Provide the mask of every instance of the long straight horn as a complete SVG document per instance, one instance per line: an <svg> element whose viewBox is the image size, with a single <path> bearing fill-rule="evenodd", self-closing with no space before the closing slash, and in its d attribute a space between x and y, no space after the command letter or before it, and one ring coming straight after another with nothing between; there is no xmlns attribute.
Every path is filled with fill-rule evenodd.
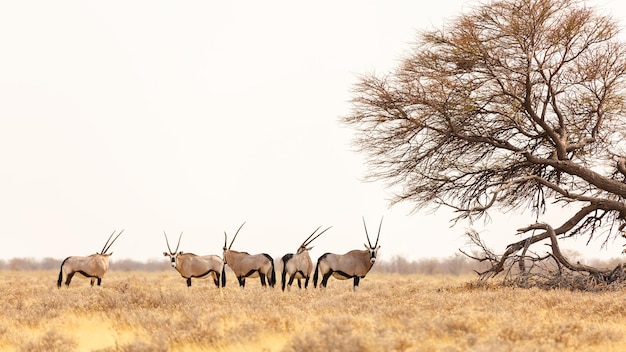
<svg viewBox="0 0 626 352"><path fill-rule="evenodd" d="M107 243L108 245L109 246L105 245L106 248L104 249L103 250L102 254L104 254L109 250L112 245L119 237L122 234L124 230L121 230L115 238L114 238L109 244L107 239ZM111 239L112 235L109 237L109 241ZM115 232L116 231L112 232L115 233Z"/></svg>
<svg viewBox="0 0 626 352"><path fill-rule="evenodd" d="M303 246L308 246L310 244L316 239L319 237L333 226L329 226L329 227L325 229L321 232L319 233L309 241Z"/></svg>
<svg viewBox="0 0 626 352"><path fill-rule="evenodd" d="M170 254L174 254L174 252L172 252L170 247L168 239L165 230L164 232L163 230L166 241L167 247Z"/></svg>
<svg viewBox="0 0 626 352"><path fill-rule="evenodd" d="M230 249L232 246L232 245L240 230L243 226L245 223L246 222L242 223L236 232L228 248L230 251Z"/></svg>
<svg viewBox="0 0 626 352"><path fill-rule="evenodd" d="M176 249L174 253L177 253L179 248L180 243L182 236L183 232L181 232L181 235L180 233L179 238Z"/></svg>
<svg viewBox="0 0 626 352"><path fill-rule="evenodd" d="M112 234L110 236L105 243L105 244L102 249L101 254L104 254L106 249L109 242L115 233L116 231L115 229Z"/></svg>
<svg viewBox="0 0 626 352"><path fill-rule="evenodd" d="M365 223L364 216L363 218L363 222L365 230L368 243L370 248L372 248L371 242L368 234L367 228Z"/></svg>
<svg viewBox="0 0 626 352"><path fill-rule="evenodd" d="M313 233L306 238L301 245L301 247L305 247L309 244L307 242L321 227L321 225L313 231Z"/></svg>
<svg viewBox="0 0 626 352"><path fill-rule="evenodd" d="M377 247L380 234L381 229L384 216L382 216L381 219L379 226L376 242L374 246L375 247Z"/></svg>

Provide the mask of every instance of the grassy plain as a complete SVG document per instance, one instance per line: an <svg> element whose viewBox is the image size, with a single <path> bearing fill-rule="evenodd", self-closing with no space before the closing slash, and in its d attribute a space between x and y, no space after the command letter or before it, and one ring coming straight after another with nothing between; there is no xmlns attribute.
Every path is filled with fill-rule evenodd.
<svg viewBox="0 0 626 352"><path fill-rule="evenodd" d="M244 290L237 288L235 277L229 276L227 285L221 292L208 280L195 281L190 290L175 270L163 272L117 272L113 270L105 276L102 287L90 287L88 280L75 277L69 289L56 289L56 271L0 271L0 351L11 351L321 351L626 351L626 295L621 291L588 293L559 290L519 289L487 285L475 285L473 277L370 274L353 293L350 281L330 280L327 289L298 290L296 286L289 292L261 288L258 279L250 280Z"/></svg>

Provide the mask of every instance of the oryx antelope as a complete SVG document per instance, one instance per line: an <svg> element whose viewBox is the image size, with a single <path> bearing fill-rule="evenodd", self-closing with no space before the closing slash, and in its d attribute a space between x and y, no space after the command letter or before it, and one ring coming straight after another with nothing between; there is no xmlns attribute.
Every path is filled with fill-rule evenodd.
<svg viewBox="0 0 626 352"><path fill-rule="evenodd" d="M169 252L163 252L163 256L169 256L171 264L186 280L187 286L190 287L192 278L201 278L212 277L214 282L217 287L224 287L226 283L225 267L224 262L218 255L208 255L200 256L195 254L179 252L180 241L183 233L181 232L175 251L171 250L167 236L164 230L167 247Z"/></svg>
<svg viewBox="0 0 626 352"><path fill-rule="evenodd" d="M307 289L311 273L313 270L313 264L308 252L314 247L308 247L311 243L329 229L329 227L316 235L314 234L322 227L320 226L308 237L302 243L295 254L291 253L284 255L282 258L283 265L281 285L284 292L286 284L286 275L289 274L289 279L288 284L290 289L294 279L297 279L298 287L301 288L301 279L305 279L304 287ZM315 235L312 239L311 237Z"/></svg>
<svg viewBox="0 0 626 352"><path fill-rule="evenodd" d="M90 279L91 286L93 286L95 281L97 280L97 285L100 286L103 277L109 267L109 258L113 253L106 253L124 230L121 230L114 239L113 236L116 231L112 233L106 242L101 252L84 257L85 256L71 256L65 259L61 265L57 285L60 288L65 277L65 286L68 287L75 273L79 273Z"/></svg>
<svg viewBox="0 0 626 352"><path fill-rule="evenodd" d="M328 280L331 275L337 279L343 280L353 278L353 288L355 291L359 283L360 279L365 277L375 262L377 254L379 248L378 243L382 222L382 217L381 219L376 240L374 245L371 244L364 218L363 220L368 244L365 244L366 250L353 250L341 255L330 253L326 253L319 257L315 270L313 281L314 281L314 287L317 287L318 277L318 273L321 273L322 279L320 287L326 287Z"/></svg>
<svg viewBox="0 0 626 352"><path fill-rule="evenodd" d="M267 277L267 282L271 287L275 287L276 279L274 261L272 257L266 253L251 255L246 252L239 252L231 249L233 243L242 226L246 223L244 222L239 228L231 241L230 245L227 248L227 235L225 231L225 241L223 249L223 253L224 261L233 271L238 280L239 284L241 288L245 287L245 279L249 277L253 278L259 276L262 286L266 287L266 279Z"/></svg>

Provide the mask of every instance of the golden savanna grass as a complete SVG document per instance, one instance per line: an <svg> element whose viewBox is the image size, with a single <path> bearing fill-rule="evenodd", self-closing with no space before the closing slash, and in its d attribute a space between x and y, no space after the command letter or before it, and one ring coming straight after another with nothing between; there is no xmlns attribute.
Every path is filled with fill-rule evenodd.
<svg viewBox="0 0 626 352"><path fill-rule="evenodd" d="M229 274L227 286L221 292L209 280L195 281L190 290L176 271L142 273L112 271L105 276L102 287L90 287L88 281L75 277L69 289L56 289L57 272L49 271L34 272L0 271L0 350L7 351L422 351L626 351L626 297L622 291L590 293L559 290L519 289L489 284L477 285L472 277L371 274L363 280L357 292L352 292L351 281L330 280L327 289L298 290L296 285L290 292L281 292L280 288L262 289L258 279L249 279L244 290L238 288L234 277Z"/></svg>

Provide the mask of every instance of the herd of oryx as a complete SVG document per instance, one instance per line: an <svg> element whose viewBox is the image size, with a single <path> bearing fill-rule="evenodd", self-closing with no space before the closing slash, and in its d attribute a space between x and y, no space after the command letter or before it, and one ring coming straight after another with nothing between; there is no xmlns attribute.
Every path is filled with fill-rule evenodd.
<svg viewBox="0 0 626 352"><path fill-rule="evenodd" d="M260 277L262 286L275 286L277 280L273 258L267 253L253 254L230 249L245 221L237 230L228 247L226 231L222 257L215 255L198 255L178 251L182 234L178 238L176 249L172 252L167 236L164 232L168 252L163 252L164 256L169 256L171 264L186 280L187 286L191 286L191 278L212 278L217 288L226 286L225 265L229 266L235 275L241 288L245 286L246 278ZM318 278L321 273L320 287L326 287L330 275L341 280L353 278L353 290L358 287L360 279L365 277L375 262L379 247L378 243L382 222L381 218L375 243L371 243L364 218L363 221L367 242L365 250L352 250L344 254L325 253L318 258L313 277L314 287L317 287ZM87 256L72 256L65 259L61 264L57 285L60 289L63 283L68 288L74 274L78 273L90 279L92 287L96 281L99 287L103 277L109 267L109 259L112 253L106 253L124 230L115 235L115 230L107 240L101 252ZM281 278L283 292L286 287L290 289L293 281L297 279L298 287L302 288L300 279L304 279L304 287L307 288L313 267L313 263L309 255L310 244L330 228L329 227L318 233L320 226L304 240L295 253L286 254L282 258L283 268Z"/></svg>

